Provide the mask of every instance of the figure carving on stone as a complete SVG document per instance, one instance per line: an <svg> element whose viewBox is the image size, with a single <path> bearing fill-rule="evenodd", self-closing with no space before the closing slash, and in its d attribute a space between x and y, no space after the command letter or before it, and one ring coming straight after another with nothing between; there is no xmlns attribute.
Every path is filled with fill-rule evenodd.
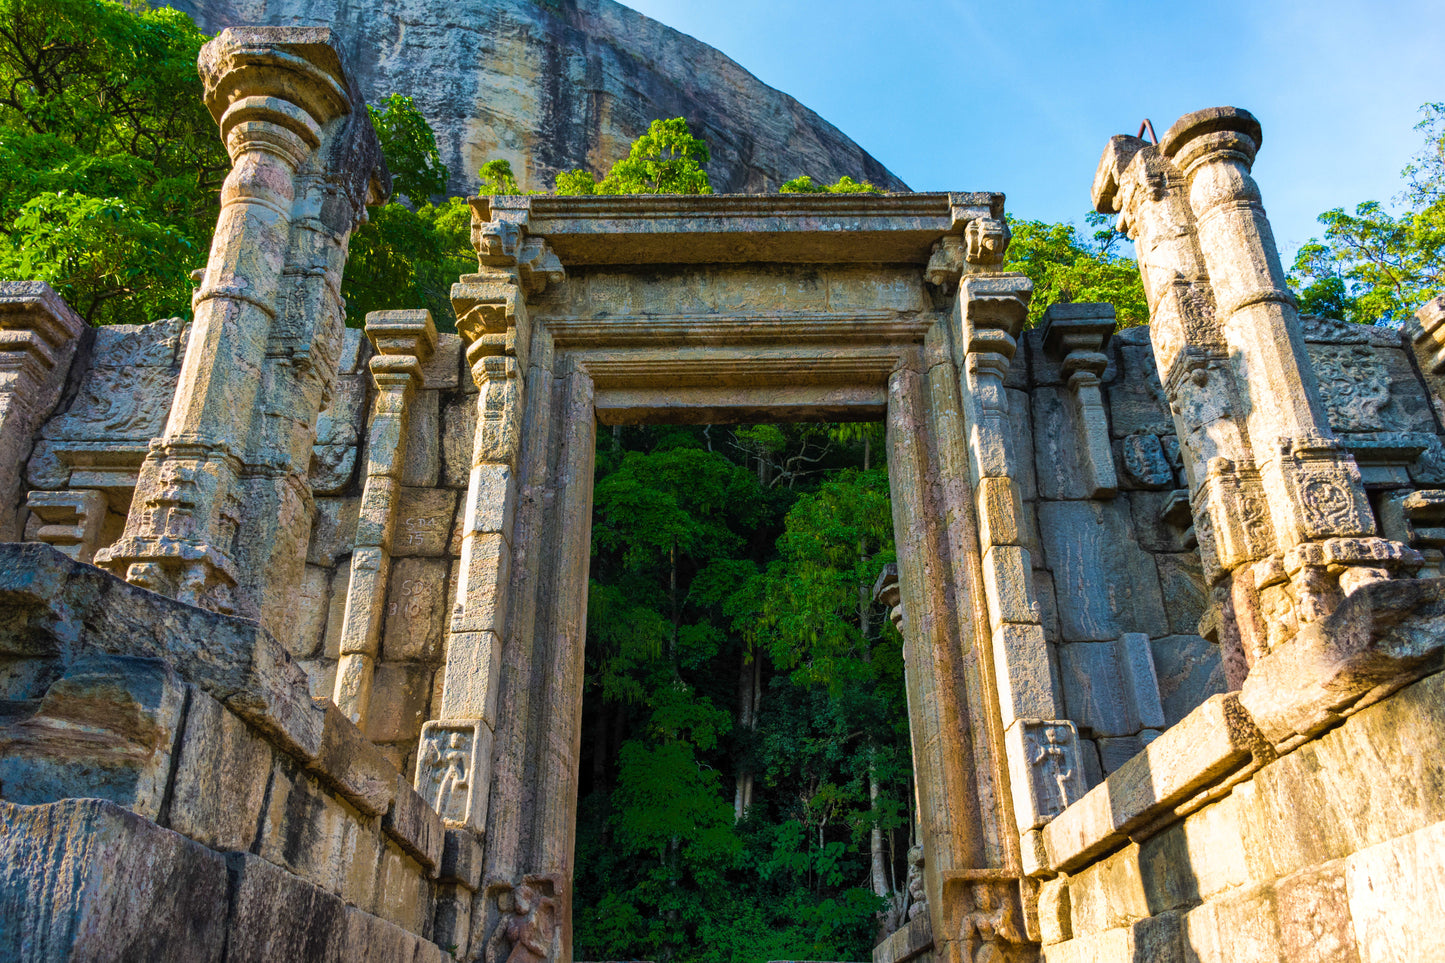
<svg viewBox="0 0 1445 963"><path fill-rule="evenodd" d="M504 914L498 924L488 945L486 958L489 963L502 963L502 940L506 941L510 948L504 963L542 963L549 958L556 922L557 906L555 900L541 893L529 883L525 882L508 892L500 894L497 901Z"/></svg>
<svg viewBox="0 0 1445 963"><path fill-rule="evenodd" d="M1058 726L1046 726L1033 734L1030 741L1033 751L1030 760L1041 777L1043 809L1050 815L1056 815L1069 805L1069 789L1074 776L1074 769L1066 746L1061 738Z"/></svg>
<svg viewBox="0 0 1445 963"><path fill-rule="evenodd" d="M996 891L996 884L980 881L973 884L970 890L972 907L964 917L961 935L968 946L973 963L1008 963L1004 944L1017 944L1025 941L1015 920L1012 900Z"/></svg>
<svg viewBox="0 0 1445 963"><path fill-rule="evenodd" d="M907 917L910 921L927 913L928 907L924 876L924 865L925 859L922 847L915 845L908 850L908 870L906 880L906 889L909 901Z"/></svg>
<svg viewBox="0 0 1445 963"><path fill-rule="evenodd" d="M439 747L435 741L428 741L423 751L422 763L430 771L432 780L437 784L435 800L438 813L445 818L459 819L465 807L470 780L468 769L470 750L465 732L453 731L448 734L444 748Z"/></svg>
<svg viewBox="0 0 1445 963"><path fill-rule="evenodd" d="M979 218L970 221L965 229L966 259L970 264L983 265L998 265L1002 263L1011 236L1005 221L994 218Z"/></svg>

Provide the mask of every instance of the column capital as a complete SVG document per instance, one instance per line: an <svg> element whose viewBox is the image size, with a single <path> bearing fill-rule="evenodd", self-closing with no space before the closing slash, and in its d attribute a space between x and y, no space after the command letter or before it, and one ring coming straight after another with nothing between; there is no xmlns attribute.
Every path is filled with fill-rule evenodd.
<svg viewBox="0 0 1445 963"><path fill-rule="evenodd" d="M424 364L434 352L437 341L437 333L434 321L429 311L425 309L375 311L368 313L365 320L364 331L378 356L412 356Z"/></svg>
<svg viewBox="0 0 1445 963"><path fill-rule="evenodd" d="M1248 172L1262 142L1262 130L1259 121L1248 111L1241 108L1221 106L1188 113L1178 119L1168 130L1159 145L1161 153L1176 164L1190 178L1198 162L1213 160L1238 160Z"/></svg>
<svg viewBox="0 0 1445 963"><path fill-rule="evenodd" d="M962 337L958 343L961 356L956 360L970 371L980 368L995 368L1000 378L1004 375L1017 349L1017 340L1026 322L1033 286L1031 281L1021 274L984 276L965 276L960 283L958 298L962 324Z"/></svg>
<svg viewBox="0 0 1445 963"><path fill-rule="evenodd" d="M206 105L218 123L240 103L270 100L285 102L306 113L308 119L318 127L349 112L353 107L337 35L330 28L279 27L235 27L225 30L203 46L198 63Z"/></svg>
<svg viewBox="0 0 1445 963"><path fill-rule="evenodd" d="M1051 357L1064 360L1066 367L1071 356L1081 353L1098 353L1104 350L1117 325L1114 306L1107 303L1065 303L1051 305L1046 309L1042 321L1043 346L1045 353Z"/></svg>

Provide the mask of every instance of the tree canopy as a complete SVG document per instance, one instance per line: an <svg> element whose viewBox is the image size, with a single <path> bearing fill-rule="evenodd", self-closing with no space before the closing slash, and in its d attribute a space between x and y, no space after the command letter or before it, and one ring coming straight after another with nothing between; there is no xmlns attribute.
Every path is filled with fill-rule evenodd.
<svg viewBox="0 0 1445 963"><path fill-rule="evenodd" d="M1302 312L1358 322L1400 324L1425 302L1445 290L1445 103L1428 103L1421 108L1423 118L1416 126L1426 141L1419 155L1401 172L1406 184L1399 198L1404 212L1392 215L1381 202L1371 200L1358 204L1351 215L1342 208L1333 208L1318 217L1325 229L1323 238L1313 238L1298 251L1293 268Z"/></svg>
<svg viewBox="0 0 1445 963"><path fill-rule="evenodd" d="M711 157L704 141L692 134L684 117L652 121L647 132L634 141L627 156L613 164L606 177L599 180L590 171L576 170L563 172L557 176L555 192L560 195L611 194L709 194L713 192L704 166Z"/></svg>
<svg viewBox="0 0 1445 963"><path fill-rule="evenodd" d="M140 10L107 0L0 0L0 205L0 276L47 281L91 324L146 321L189 312L192 270L204 265L218 207L218 188L230 165L205 106L195 64L204 37L183 14L170 9Z"/></svg>
<svg viewBox="0 0 1445 963"><path fill-rule="evenodd" d="M885 470L864 469L877 429L763 425L749 428L620 428L599 441L588 630L574 929L578 956L667 960L865 959L900 889L911 832L911 779L899 636L868 595L879 568L893 557Z"/></svg>
<svg viewBox="0 0 1445 963"><path fill-rule="evenodd" d="M858 182L846 174L832 184L825 185L815 182L811 176L804 174L785 182L779 187L779 193L881 194L885 192L868 182Z"/></svg>
<svg viewBox="0 0 1445 963"><path fill-rule="evenodd" d="M1031 325L1038 323L1049 304L1064 302L1108 302L1114 305L1119 328L1149 323L1148 307L1136 261L1118 251L1122 236L1110 226L1105 215L1090 213L1085 216L1085 223L1094 230L1087 239L1073 224L1008 218L1012 237L1005 259L1004 269L1024 273L1035 284L1027 321Z"/></svg>

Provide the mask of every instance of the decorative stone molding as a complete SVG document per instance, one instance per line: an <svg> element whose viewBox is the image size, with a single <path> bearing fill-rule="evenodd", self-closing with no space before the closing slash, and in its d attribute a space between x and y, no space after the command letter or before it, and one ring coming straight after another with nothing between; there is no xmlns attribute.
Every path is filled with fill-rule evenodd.
<svg viewBox="0 0 1445 963"><path fill-rule="evenodd" d="M1091 498L1110 498L1117 494L1118 486L1109 436L1109 423L1100 386L1100 378L1108 364L1108 356L1103 352L1116 325L1113 306L1108 304L1055 304L1046 309L1043 320L1043 344L1046 354L1060 361L1077 407L1080 438L1088 474L1089 492Z"/></svg>
<svg viewBox="0 0 1445 963"><path fill-rule="evenodd" d="M90 562L96 552L107 511L107 501L104 494L96 490L72 489L63 491L30 491L25 507L30 514L24 540L47 543L77 561Z"/></svg>
<svg viewBox="0 0 1445 963"><path fill-rule="evenodd" d="M24 464L31 451L33 434L58 402L78 341L87 326L48 285L41 282L0 282L0 541L16 541L21 537L19 511L20 491Z"/></svg>
<svg viewBox="0 0 1445 963"><path fill-rule="evenodd" d="M365 331L376 352L370 360L370 369L378 391L372 405L367 452L367 471L363 489L339 646L340 655L332 700L351 720L364 729L370 703L375 664L379 648L402 481L405 471L405 441L408 436L409 406L417 390L424 387L422 369L436 347L437 333L429 310L371 312L367 317Z"/></svg>

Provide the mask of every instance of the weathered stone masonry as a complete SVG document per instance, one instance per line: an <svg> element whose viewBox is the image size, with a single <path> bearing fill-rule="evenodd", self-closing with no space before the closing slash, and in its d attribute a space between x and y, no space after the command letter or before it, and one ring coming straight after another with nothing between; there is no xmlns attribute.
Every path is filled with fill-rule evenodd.
<svg viewBox="0 0 1445 963"><path fill-rule="evenodd" d="M598 423L885 420L899 571L880 589L904 635L909 716L921 815L923 912L876 948L875 961L1410 960L1445 953L1438 913L1442 836L1441 674L1445 489L1438 303L1407 333L1296 317L1249 169L1261 132L1247 112L1222 108L1185 116L1158 145L1115 137L1102 157L1093 196L1135 238L1153 324L1117 332L1109 305L1055 305L1026 332L1030 282L1001 268L1008 240L1001 194L473 199L477 269L452 289L460 334L438 334L429 315L400 306L344 331L338 284L349 232L387 183L344 64L328 32L266 29L222 33L201 58L209 98L235 162L194 319L88 331L44 285L5 284L0 296L0 538L0 584L0 956L15 958L487 960L571 958L571 889L594 449Z"/></svg>

